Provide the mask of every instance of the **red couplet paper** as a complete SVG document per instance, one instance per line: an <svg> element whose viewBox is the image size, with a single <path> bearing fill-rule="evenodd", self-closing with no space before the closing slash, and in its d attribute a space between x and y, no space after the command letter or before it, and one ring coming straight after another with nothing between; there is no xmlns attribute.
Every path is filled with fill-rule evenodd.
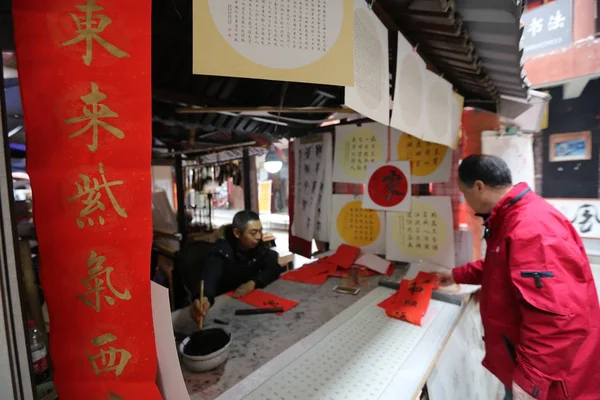
<svg viewBox="0 0 600 400"><path fill-rule="evenodd" d="M438 288L436 277L432 274L420 272L414 280L403 280L400 285L398 291L377 306L383 308L388 316L421 326L422 317L426 314L431 298L433 291Z"/></svg>
<svg viewBox="0 0 600 400"><path fill-rule="evenodd" d="M352 269L348 270L340 269L338 269L334 272L330 272L328 276L333 277L346 278L350 276L352 272ZM367 277L379 275L382 275L377 272L363 267L359 267L358 270L357 275L360 277Z"/></svg>
<svg viewBox="0 0 600 400"><path fill-rule="evenodd" d="M345 244L341 244L338 248L334 254L330 256L322 258L320 261L325 263L332 264L344 269L349 269L359 257L361 252L359 248Z"/></svg>
<svg viewBox="0 0 600 400"><path fill-rule="evenodd" d="M34 201L33 208L40 251L41 277L51 322L50 354L54 367L54 382L61 400L161 399L156 383L157 361L153 327L148 269L152 236L151 193L151 2L145 0L20 0L14 2L13 9L19 74L27 135L27 167L31 180Z"/></svg>
<svg viewBox="0 0 600 400"><path fill-rule="evenodd" d="M333 255L322 258L312 263L305 265L299 269L290 271L280 277L280 279L304 283L320 285L326 282L329 277L344 277L348 276L348 271L359 257L361 252L359 248L352 246L342 244ZM365 269L360 269L358 276L369 276L377 274Z"/></svg>
<svg viewBox="0 0 600 400"><path fill-rule="evenodd" d="M331 272L336 270L336 265L324 263L320 261L317 261L310 264L305 265L300 268L288 272L282 275L280 279L304 283L320 285L324 283L329 277Z"/></svg>
<svg viewBox="0 0 600 400"><path fill-rule="evenodd" d="M299 304L298 302L279 297L275 295L259 290L254 290L249 294L243 297L236 299L254 307L261 309L278 308L283 308L284 312L285 312L295 307ZM231 292L227 295L232 296L234 292Z"/></svg>

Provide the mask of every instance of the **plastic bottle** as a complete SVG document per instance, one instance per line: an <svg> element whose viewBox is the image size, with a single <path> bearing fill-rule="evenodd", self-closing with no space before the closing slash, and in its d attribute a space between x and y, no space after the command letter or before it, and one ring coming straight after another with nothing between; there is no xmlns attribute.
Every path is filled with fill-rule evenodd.
<svg viewBox="0 0 600 400"><path fill-rule="evenodd" d="M30 338L30 348L32 356L33 369L34 377L36 384L42 383L49 378L50 373L47 350L46 344L42 333L37 329L35 321L31 320L28 323Z"/></svg>

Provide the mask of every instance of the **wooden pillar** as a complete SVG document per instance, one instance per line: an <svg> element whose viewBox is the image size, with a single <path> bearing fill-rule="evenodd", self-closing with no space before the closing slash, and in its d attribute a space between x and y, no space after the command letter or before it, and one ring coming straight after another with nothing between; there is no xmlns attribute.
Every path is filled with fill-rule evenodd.
<svg viewBox="0 0 600 400"><path fill-rule="evenodd" d="M596 10L597 6L594 1L588 0L574 0L573 5L573 43L583 39L594 36L596 32L596 18L600 18L600 16L595 18Z"/></svg>
<svg viewBox="0 0 600 400"><path fill-rule="evenodd" d="M24 238L24 239L19 240L19 251L23 284L25 291L25 295L27 304L27 308L31 319L35 320L37 328L46 334L46 328L43 316L41 304L39 296L39 289L36 283L35 273L31 253L30 243L28 239Z"/></svg>
<svg viewBox="0 0 600 400"><path fill-rule="evenodd" d="M177 214L178 230L181 236L182 247L186 242L188 234L187 224L187 220L185 208L185 178L183 174L183 164L182 156L178 153L175 157L175 173L177 204Z"/></svg>
<svg viewBox="0 0 600 400"><path fill-rule="evenodd" d="M0 336L4 339L0 353L0 363L6 366L0 376L0 397L21 400L29 400L34 398L34 388L30 360L30 352L26 320L23 311L24 306L22 297L23 289L19 259L19 255L16 246L16 229L14 221L14 198L10 164L10 151L7 134L4 82L0 77L0 217L3 222L0 227L0 292ZM3 65L0 63L0 76L3 76ZM4 28L2 24L2 19L0 14L0 27ZM0 29L0 42L2 33L4 29Z"/></svg>
<svg viewBox="0 0 600 400"><path fill-rule="evenodd" d="M247 211L252 209L252 201L251 178L251 172L250 163L249 148L243 149L242 168L243 181L244 203L244 207Z"/></svg>

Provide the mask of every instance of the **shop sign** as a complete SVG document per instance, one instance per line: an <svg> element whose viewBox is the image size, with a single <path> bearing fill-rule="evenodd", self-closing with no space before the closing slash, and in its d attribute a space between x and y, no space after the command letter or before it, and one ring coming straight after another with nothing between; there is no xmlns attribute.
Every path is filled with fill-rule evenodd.
<svg viewBox="0 0 600 400"><path fill-rule="evenodd" d="M521 18L521 23L523 27L523 32L521 40L521 46L524 51L524 56L529 56L537 54L546 53L556 49L569 46L572 42L573 18L573 7L572 0L557 0L536 8L523 14Z"/></svg>

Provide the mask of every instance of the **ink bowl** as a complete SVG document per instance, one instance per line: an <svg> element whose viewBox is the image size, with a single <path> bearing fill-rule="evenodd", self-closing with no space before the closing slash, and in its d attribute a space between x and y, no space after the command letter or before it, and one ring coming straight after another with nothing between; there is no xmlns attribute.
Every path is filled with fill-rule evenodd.
<svg viewBox="0 0 600 400"><path fill-rule="evenodd" d="M210 328L195 333L185 338L179 345L179 352L181 353L183 363L187 368L193 372L205 372L217 368L227 360L232 339L231 334L220 328Z"/></svg>

